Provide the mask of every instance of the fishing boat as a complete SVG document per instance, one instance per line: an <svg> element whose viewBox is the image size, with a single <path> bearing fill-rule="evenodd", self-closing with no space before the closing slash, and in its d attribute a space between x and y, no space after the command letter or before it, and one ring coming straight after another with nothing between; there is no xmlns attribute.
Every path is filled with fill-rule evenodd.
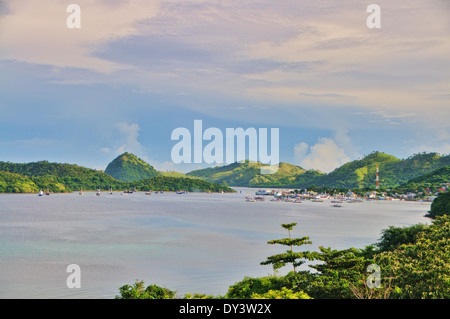
<svg viewBox="0 0 450 319"><path fill-rule="evenodd" d="M79 195L83 195L82 189L80 189L79 194Z"/></svg>
<svg viewBox="0 0 450 319"><path fill-rule="evenodd" d="M113 194L112 189L112 188L111 186L109 194L112 195Z"/></svg>
<svg viewBox="0 0 450 319"><path fill-rule="evenodd" d="M96 194L97 196L101 196L101 194L100 189L97 189L97 193Z"/></svg>
<svg viewBox="0 0 450 319"><path fill-rule="evenodd" d="M47 190L45 194L46 195L50 195L49 188L47 188Z"/></svg>
<svg viewBox="0 0 450 319"><path fill-rule="evenodd" d="M38 196L44 196L44 192L41 190L40 189Z"/></svg>

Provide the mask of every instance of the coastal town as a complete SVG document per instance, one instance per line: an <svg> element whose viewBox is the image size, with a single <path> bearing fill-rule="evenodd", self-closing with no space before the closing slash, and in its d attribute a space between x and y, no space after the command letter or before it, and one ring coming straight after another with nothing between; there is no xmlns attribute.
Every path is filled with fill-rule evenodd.
<svg viewBox="0 0 450 319"><path fill-rule="evenodd" d="M338 204L344 202L358 202L376 200L405 201L432 202L439 194L447 191L450 183L443 183L441 188L439 188L434 192L430 188L426 188L425 191L400 193L393 193L391 189L385 190L387 191L373 190L364 192L356 190L347 190L346 192L338 191L333 189L321 190L313 190L305 189L301 190L295 189L271 190L260 189L255 192L255 196L251 196L247 192L245 199L247 202L264 201L268 198L272 201L286 201L299 203L303 200L309 200L313 202L322 202L327 200L333 203Z"/></svg>

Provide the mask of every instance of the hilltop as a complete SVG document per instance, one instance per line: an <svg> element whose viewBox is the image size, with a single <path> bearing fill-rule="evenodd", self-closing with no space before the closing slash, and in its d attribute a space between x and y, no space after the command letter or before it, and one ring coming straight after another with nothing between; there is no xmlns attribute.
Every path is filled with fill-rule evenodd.
<svg viewBox="0 0 450 319"><path fill-rule="evenodd" d="M186 174L191 175L211 182L222 183L232 186L304 188L311 186L342 188L375 188L375 183L377 164L379 168L380 187L392 188L406 183L410 180L450 164L450 155L442 156L437 153L424 153L416 154L406 159L399 159L394 156L380 152L374 152L364 157L347 163L326 174L316 170L307 170L295 165L284 163L280 163L279 171L275 174L269 175L260 173L260 168L265 165L258 163L234 163L225 166L196 170Z"/></svg>
<svg viewBox="0 0 450 319"><path fill-rule="evenodd" d="M246 161L241 163L233 163L228 165L217 167L195 170L186 174L189 176L194 176L202 179L211 182L235 186L258 187L270 186L271 187L282 187L294 183L300 176L304 176L305 180L311 179L312 176L319 176L323 173L316 171L312 172L295 165L287 163L280 163L277 171L273 174L262 174L260 170L270 166L269 165L253 162Z"/></svg>
<svg viewBox="0 0 450 319"><path fill-rule="evenodd" d="M120 181L136 181L143 180L148 178L155 177L160 175L153 167L141 159L131 153L125 152L117 157L110 163L106 166L105 173Z"/></svg>
<svg viewBox="0 0 450 319"><path fill-rule="evenodd" d="M38 161L40 162L22 163L0 162L0 193L4 192L11 193L35 193L41 190L49 189L49 191L55 193L76 191L81 189L86 190L94 190L98 189L107 190L111 188L114 190L122 190L135 188L139 191L157 190L168 191L175 191L180 190L193 191L232 192L233 190L223 185L218 185L197 179L184 177L184 174L174 172L164 173L158 172L159 175L137 181L121 181L116 179L102 171L87 168L73 164L51 163L47 161Z"/></svg>

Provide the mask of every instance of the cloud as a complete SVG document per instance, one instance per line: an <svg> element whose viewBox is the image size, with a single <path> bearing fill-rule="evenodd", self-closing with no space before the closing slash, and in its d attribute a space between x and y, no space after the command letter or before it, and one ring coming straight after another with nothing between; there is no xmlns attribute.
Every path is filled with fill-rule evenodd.
<svg viewBox="0 0 450 319"><path fill-rule="evenodd" d="M109 73L129 66L95 57L94 53L102 48L105 43L139 33L138 22L155 16L159 11L158 1L133 0L112 2L91 0L79 0L75 2L81 7L81 29L71 29L67 27L66 21L70 14L65 11L70 2L60 0L52 1L52 5L37 5L35 0L23 0L21 1L9 1L7 5L7 14L0 16L0 23L5 30L1 30L0 43L1 48L0 59L7 60L14 60L28 63L49 65L61 68L82 68L104 73Z"/></svg>
<svg viewBox="0 0 450 319"><path fill-rule="evenodd" d="M351 139L344 130L338 130L335 134L333 139L331 138L320 137L315 145L310 146L310 145L304 142L300 142L294 146L294 156L295 162L305 169L317 169L323 172L328 173L340 166L359 156L358 152Z"/></svg>

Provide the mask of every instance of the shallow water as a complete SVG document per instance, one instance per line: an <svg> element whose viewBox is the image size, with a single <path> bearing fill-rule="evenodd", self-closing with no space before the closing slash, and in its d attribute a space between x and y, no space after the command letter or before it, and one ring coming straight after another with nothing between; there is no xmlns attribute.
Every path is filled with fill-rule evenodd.
<svg viewBox="0 0 450 319"><path fill-rule="evenodd" d="M212 194L200 193L178 194L170 193L146 195L142 193L125 195L104 193L98 197L94 192L66 194L53 194L49 196L0 194L0 298L114 298L120 286L134 283L138 278L147 284L157 284L177 291L180 296L187 293L225 294L229 286L247 276L257 277L273 273L271 266L260 266L267 256L283 251L284 247L266 244L268 240L285 237L287 233L279 226L283 223L298 222L291 234L296 237L309 236L313 244L302 247L314 251L320 246L342 249L352 247L360 248L378 241L382 230L390 226L407 226L419 223L431 223L424 215L429 210L430 202L373 201L345 204L341 208L333 207L329 201L321 202L304 201L300 203L274 202L244 202L245 193L254 194L254 190L237 188L238 194ZM68 264L78 264L81 269L81 288L69 289L66 284Z"/></svg>

